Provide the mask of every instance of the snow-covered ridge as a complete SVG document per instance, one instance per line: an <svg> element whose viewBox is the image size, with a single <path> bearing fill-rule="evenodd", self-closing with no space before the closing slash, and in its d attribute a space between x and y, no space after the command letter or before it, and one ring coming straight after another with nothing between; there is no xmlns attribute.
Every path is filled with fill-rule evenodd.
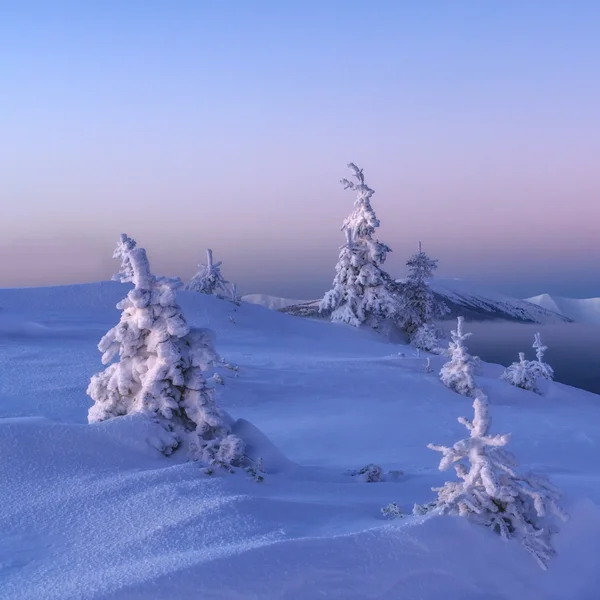
<svg viewBox="0 0 600 600"><path fill-rule="evenodd" d="M533 299L525 300L514 298L473 282L459 279L432 279L431 286L438 300L443 300L452 311L445 318L452 319L463 315L467 320L476 321L494 319L501 319L520 322L547 324L579 320L569 313L554 307L551 303L545 304L537 302ZM296 300L261 294L253 294L242 297L244 301L258 304L267 308L302 316L317 316L319 300ZM598 299L598 320L600 323L600 299Z"/></svg>
<svg viewBox="0 0 600 600"><path fill-rule="evenodd" d="M506 320L545 324L563 322L568 322L572 319L567 315L558 313L551 308L508 296L477 283L460 279L433 279L431 283L432 288L439 298L443 300L451 310L449 319L461 315L470 320L504 319Z"/></svg>
<svg viewBox="0 0 600 600"><path fill-rule="evenodd" d="M312 301L304 300L297 300L273 296L265 294L249 294L242 296L242 301L263 306L269 309L275 310L279 310L286 307L306 303Z"/></svg>
<svg viewBox="0 0 600 600"><path fill-rule="evenodd" d="M526 299L527 301L548 310L554 311L575 322L590 324L600 324L600 298L590 298L580 299L555 296L548 294L543 294Z"/></svg>

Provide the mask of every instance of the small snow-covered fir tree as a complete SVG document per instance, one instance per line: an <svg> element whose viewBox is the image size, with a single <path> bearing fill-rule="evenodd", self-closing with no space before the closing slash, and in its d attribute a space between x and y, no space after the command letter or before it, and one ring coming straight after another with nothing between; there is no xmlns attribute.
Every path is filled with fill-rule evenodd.
<svg viewBox="0 0 600 600"><path fill-rule="evenodd" d="M526 390L536 392L538 391L536 382L537 376L534 370L532 362L525 359L525 354L521 352L519 355L519 362L512 363L503 373L500 378L500 379L509 383L514 386Z"/></svg>
<svg viewBox="0 0 600 600"><path fill-rule="evenodd" d="M210 334L204 330L191 330L187 323L177 302L172 280L152 275L145 249L134 247L126 252L126 261L131 268L134 287L116 307L123 311L119 324L112 328L101 340L98 347L103 354L102 362L109 365L104 371L92 377L87 392L94 402L89 411L89 422L93 423L133 413L143 413L160 425L163 432L155 442L160 451L168 455L181 445L187 446L192 458L212 468L218 465L229 470L244 463L244 442L232 433L228 419L215 403L214 392L203 377L203 371L217 360Z"/></svg>
<svg viewBox="0 0 600 600"><path fill-rule="evenodd" d="M506 539L517 539L535 558L543 569L547 568L548 561L556 555L551 539L556 530L556 518L566 521L567 517L558 504L560 493L544 476L532 473L521 475L515 471L516 461L513 455L502 448L509 442L509 434L489 435L491 421L488 412L487 398L479 390L473 403L474 417L472 421L464 417L457 419L469 430L470 436L448 447L429 444L428 448L443 453L439 469L445 471L453 465L460 482L446 482L441 488L433 488L438 494L437 500L427 505L415 505L414 513L421 514L432 511L447 514L465 516L477 523L488 527Z"/></svg>
<svg viewBox="0 0 600 600"><path fill-rule="evenodd" d="M519 362L512 363L504 372L500 378L510 384L525 390L541 394L538 384L538 378L553 380L554 374L552 367L544 361L544 354L547 348L541 341L540 334L536 333L534 337L534 342L533 347L536 351L536 360L532 361L526 360L524 353L519 353Z"/></svg>
<svg viewBox="0 0 600 600"><path fill-rule="evenodd" d="M473 397L476 390L475 380L474 379L475 369L478 363L478 358L470 355L465 344L465 340L472 334L463 332L463 326L464 318L460 315L457 320L457 329L451 331L451 340L449 344L450 361L444 364L440 372L440 378L442 383L459 394Z"/></svg>
<svg viewBox="0 0 600 600"><path fill-rule="evenodd" d="M210 295L215 295L222 298L231 298L232 294L228 286L229 282L225 280L221 273L220 267L222 262L213 263L212 249L207 249L207 265L199 265L199 270L192 278L186 287L187 290Z"/></svg>
<svg viewBox="0 0 600 600"><path fill-rule="evenodd" d="M346 323L356 327L366 324L377 329L384 320L398 318L398 301L394 293L394 284L389 275L382 267L390 250L388 246L374 239L375 230L380 224L371 205L371 197L375 192L365 184L363 171L351 162L349 167L357 181L342 180L345 189L351 189L357 192L353 211L345 220L342 227L346 237L346 243L341 248L332 289L326 293L319 306L320 313L329 314L332 321Z"/></svg>
<svg viewBox="0 0 600 600"><path fill-rule="evenodd" d="M554 372L551 366L544 361L544 355L547 348L541 341L540 333L536 333L534 337L534 342L533 347L536 351L536 361L532 361L532 368L536 376L539 377L550 380L554 380Z"/></svg>
<svg viewBox="0 0 600 600"><path fill-rule="evenodd" d="M128 283L133 281L134 272L129 259L129 252L136 247L136 241L129 237L124 233L120 235L120 240L114 251L113 258L121 260L121 267L120 272L113 275L112 278L113 281L119 281L123 283Z"/></svg>
<svg viewBox="0 0 600 600"><path fill-rule="evenodd" d="M419 251L406 262L409 270L409 275L401 287L402 309L402 319L404 328L414 344L414 337L423 326L431 324L435 319L443 316L449 311L444 303L436 302L434 294L430 287L429 282L438 266L438 261L429 257L422 249L421 242L419 242Z"/></svg>
<svg viewBox="0 0 600 600"><path fill-rule="evenodd" d="M424 323L415 332L411 339L411 343L415 348L431 352L439 348L439 340L435 326L431 323Z"/></svg>

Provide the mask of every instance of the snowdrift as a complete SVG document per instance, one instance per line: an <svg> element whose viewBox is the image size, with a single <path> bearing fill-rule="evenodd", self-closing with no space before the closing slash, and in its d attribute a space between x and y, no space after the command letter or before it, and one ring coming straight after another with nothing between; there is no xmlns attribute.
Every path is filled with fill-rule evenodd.
<svg viewBox="0 0 600 600"><path fill-rule="evenodd" d="M100 335L119 320L114 304L126 293L127 285L109 283L46 289L0 290L0 308L9 321L39 323L45 330L14 336L0 330L0 596L1 600L152 599L243 598L310 600L317 598L455 600L535 598L593 600L600 586L597 558L600 554L600 397L558 383L547 386L542 397L499 382L500 366L483 363L478 382L489 397L494 431L514 434L509 447L524 466L546 473L565 493L564 505L572 517L555 540L558 556L544 573L520 545L503 543L496 535L455 517L410 517L413 503L433 499L431 488L454 476L437 471L438 455L425 447L428 442L451 444L465 434L456 417L471 413L471 401L444 388L436 377L443 359L432 357L433 373L424 373L424 361L407 348L390 345L374 334L324 322L300 319L245 303L240 306L201 294L181 293L180 300L190 324L215 329L217 349L238 371L220 370L226 385L218 387L218 401L237 421L235 427L265 459L267 478L259 485L244 474L204 477L197 464L160 456L146 442L149 424L133 416L87 426L89 400L84 393L90 376L102 367L96 347ZM396 481L366 484L344 474L371 462L405 473ZM398 503L406 517L393 521L384 520L379 509L390 502Z"/></svg>

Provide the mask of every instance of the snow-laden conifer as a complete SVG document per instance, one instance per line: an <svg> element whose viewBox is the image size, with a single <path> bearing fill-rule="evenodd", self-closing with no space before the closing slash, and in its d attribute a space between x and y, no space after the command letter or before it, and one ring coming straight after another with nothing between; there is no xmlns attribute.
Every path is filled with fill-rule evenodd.
<svg viewBox="0 0 600 600"><path fill-rule="evenodd" d="M123 283L128 283L133 281L133 269L129 258L129 254L136 246L136 241L124 233L120 235L120 240L115 249L112 257L115 259L121 260L121 266L120 271L112 276L112 281L119 281Z"/></svg>
<svg viewBox="0 0 600 600"><path fill-rule="evenodd" d="M532 362L525 359L525 354L521 352L519 355L519 361L511 364L503 373L500 378L502 380L507 382L516 387L526 390L536 392L538 391L536 381L537 377Z"/></svg>
<svg viewBox="0 0 600 600"><path fill-rule="evenodd" d="M375 230L380 224L371 205L371 198L374 191L365 184L363 173L356 165L350 162L349 167L357 181L342 180L345 189L351 189L357 192L353 211L345 220L342 227L346 237L346 242L341 248L332 289L326 293L319 306L320 313L329 314L332 321L343 322L357 327L364 324L377 328L385 319L396 319L398 312L398 300L394 292L394 284L387 272L382 267L390 250L388 246L374 239Z"/></svg>
<svg viewBox="0 0 600 600"><path fill-rule="evenodd" d="M491 422L488 411L487 398L478 390L473 404L474 416L472 421L464 417L458 419L469 431L469 437L459 441L451 447L429 444L428 448L443 453L439 469L445 471L453 465L460 482L446 482L441 488L433 488L438 494L437 500L427 505L415 505L414 513L421 514L432 511L444 514L464 516L479 524L489 527L505 539L517 539L536 559L542 568L546 569L549 560L555 556L551 538L556 531L556 519L566 520L567 516L558 504L560 493L544 476L532 473L521 475L515 471L516 461L513 455L502 448L509 442L509 434L491 435L489 431Z"/></svg>
<svg viewBox="0 0 600 600"><path fill-rule="evenodd" d="M444 364L440 372L440 378L443 384L458 393L462 395L474 397L476 386L474 378L475 370L478 363L478 358L470 355L465 344L465 340L472 334L463 332L463 326L464 318L460 315L457 320L457 329L451 331L451 339L449 346L450 361Z"/></svg>
<svg viewBox="0 0 600 600"><path fill-rule="evenodd" d="M415 348L431 352L439 348L439 340L435 326L431 323L424 323L416 330L411 338L411 343Z"/></svg>
<svg viewBox="0 0 600 600"><path fill-rule="evenodd" d="M155 444L167 455L181 445L186 446L192 457L210 467L221 466L230 470L244 462L244 443L231 433L229 419L216 405L213 391L204 378L203 371L217 360L211 337L206 330L190 329L177 302L172 280L152 275L144 248L134 248L126 251L127 264L131 266L134 287L117 306L122 312L120 322L103 337L98 347L103 354L102 362L109 365L104 371L92 377L87 392L94 402L89 411L89 422L93 423L132 413L143 413L160 425L163 432Z"/></svg>
<svg viewBox="0 0 600 600"><path fill-rule="evenodd" d="M225 280L221 273L220 269L222 262L220 261L216 263L213 262L213 254L211 249L207 249L207 265L199 265L199 270L191 279L186 288L187 290L210 295L215 295L224 298L231 298L232 293L228 285L229 282Z"/></svg>
<svg viewBox="0 0 600 600"><path fill-rule="evenodd" d="M539 377L550 380L554 380L554 372L551 366L544 361L544 355L547 348L541 341L540 333L536 333L534 337L534 342L533 347L536 351L536 361L532 361L532 368L536 376Z"/></svg>
<svg viewBox="0 0 600 600"><path fill-rule="evenodd" d="M541 392L538 386L538 379L542 378L550 380L553 380L554 374L552 367L544 361L544 354L547 348L541 341L540 333L536 333L534 337L534 342L533 347L536 351L536 360L532 361L526 360L524 353L519 353L519 362L512 363L504 372L500 378L510 384L525 390L534 392L540 394Z"/></svg>
<svg viewBox="0 0 600 600"><path fill-rule="evenodd" d="M419 242L419 251L406 262L409 272L408 276L401 287L402 309L402 318L403 326L409 335L413 344L418 331L425 325L431 325L435 319L440 318L449 311L443 302L436 302L434 294L430 287L429 283L433 276L434 272L438 267L438 260L430 258L422 249L421 242Z"/></svg>

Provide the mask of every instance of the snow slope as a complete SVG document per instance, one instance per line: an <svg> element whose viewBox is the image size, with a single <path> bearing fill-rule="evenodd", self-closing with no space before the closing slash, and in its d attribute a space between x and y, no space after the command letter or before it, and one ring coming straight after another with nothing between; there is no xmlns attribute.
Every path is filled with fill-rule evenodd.
<svg viewBox="0 0 600 600"><path fill-rule="evenodd" d="M510 446L523 465L547 473L566 493L564 503L572 518L555 540L559 555L545 573L518 544L504 543L492 533L453 517L382 519L380 507L396 501L407 515L414 504L434 497L429 488L455 476L437 471L438 455L425 447L428 442L451 444L465 435L456 417L471 414L470 400L447 390L407 348L390 345L371 333L321 321L299 319L247 303L240 306L202 294L180 293L181 304L192 325L213 327L222 357L239 366L238 374L224 369L225 385L218 388L220 402L235 417L249 420L267 435L274 447L244 420L236 426L263 454L268 475L261 485L241 474L206 477L181 457L163 458L146 444L147 424L130 416L91 426L85 423L89 400L84 393L90 376L101 368L97 340L120 317L114 305L128 289L124 284L107 283L55 288L0 291L0 599L5 600L176 600L248 599L431 600L596 599L600 581L597 564L600 553L600 397L559 384L550 384L542 397L508 386L497 379L502 367L484 364L480 382L490 399L494 431L514 433ZM400 480L374 484L358 483L344 472L370 462L405 471ZM437 370L443 359L436 357L431 360Z"/></svg>
<svg viewBox="0 0 600 600"><path fill-rule="evenodd" d="M454 318L461 315L470 320L491 319L501 319L543 324L565 322L571 321L569 317L553 311L553 309L505 295L481 285L470 281L458 279L433 279L430 285L439 298L445 301L451 310L449 317Z"/></svg>
<svg viewBox="0 0 600 600"><path fill-rule="evenodd" d="M554 296L545 294L526 299L529 302L562 315L576 322L590 324L600 324L600 298L593 298L579 299Z"/></svg>

